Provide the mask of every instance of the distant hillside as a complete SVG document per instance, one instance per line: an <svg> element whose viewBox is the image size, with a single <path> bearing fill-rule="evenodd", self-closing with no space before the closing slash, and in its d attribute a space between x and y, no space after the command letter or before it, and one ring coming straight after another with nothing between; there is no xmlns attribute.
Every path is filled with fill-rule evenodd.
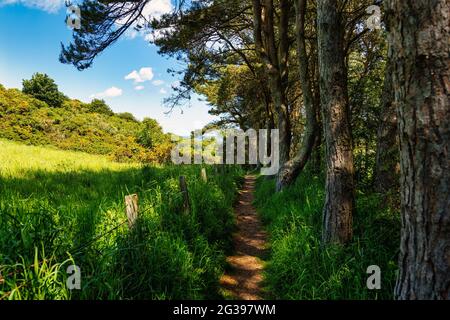
<svg viewBox="0 0 450 320"><path fill-rule="evenodd" d="M114 114L102 100L95 100L91 103L87 104L80 101L65 98L60 107L50 107L47 103L28 95L17 89L7 89L0 85L0 138L18 141L33 145L52 145L62 149L81 151L94 154L109 155L114 161L122 161L164 162L168 160L171 148L170 137L162 132L161 128L155 120L149 119L139 122L130 113Z"/></svg>

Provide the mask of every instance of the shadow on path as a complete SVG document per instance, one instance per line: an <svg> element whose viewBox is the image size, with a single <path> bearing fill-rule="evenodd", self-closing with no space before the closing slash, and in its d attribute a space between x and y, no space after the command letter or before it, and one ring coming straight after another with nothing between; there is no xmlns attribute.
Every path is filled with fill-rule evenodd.
<svg viewBox="0 0 450 320"><path fill-rule="evenodd" d="M244 300L262 300L262 294L261 284L263 280L263 271L264 265L262 261L267 253L266 242L267 236L262 227L262 224L255 209L252 204L254 197L254 192L256 177L252 176L246 176L243 188L240 192L237 204L234 209L237 221L237 232L234 236L234 255L227 257L227 261L230 266L230 270L224 274L220 280L220 284L227 294L235 299Z"/></svg>

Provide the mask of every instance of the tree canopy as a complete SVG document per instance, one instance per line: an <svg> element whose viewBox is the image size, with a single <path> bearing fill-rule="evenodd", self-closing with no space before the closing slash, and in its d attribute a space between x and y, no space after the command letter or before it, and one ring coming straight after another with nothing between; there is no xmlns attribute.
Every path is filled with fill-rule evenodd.
<svg viewBox="0 0 450 320"><path fill-rule="evenodd" d="M58 87L54 80L50 78L47 74L39 73L34 73L31 79L27 80L23 80L23 87L22 91L26 94L29 94L37 99L47 103L50 107L61 107L62 103L66 99L64 95L58 90Z"/></svg>

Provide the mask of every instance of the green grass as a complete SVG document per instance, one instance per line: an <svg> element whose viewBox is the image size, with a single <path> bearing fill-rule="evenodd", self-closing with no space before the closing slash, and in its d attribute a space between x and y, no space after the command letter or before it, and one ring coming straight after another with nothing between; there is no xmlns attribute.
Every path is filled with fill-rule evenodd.
<svg viewBox="0 0 450 320"><path fill-rule="evenodd" d="M234 227L232 208L241 174L238 168L230 168L227 174L215 174L213 169L208 167L208 183L201 182L199 166L146 167L134 164L121 164L110 161L104 157L43 147L26 146L0 139L0 299L201 299L218 298L218 280L225 264L224 254L230 247L232 231ZM124 195L139 194L140 220L131 232L127 226L124 208ZM67 266L77 264L81 269L82 291L70 291L66 288ZM190 215L182 215L182 199L178 185L179 175L186 175L192 208Z"/></svg>
<svg viewBox="0 0 450 320"><path fill-rule="evenodd" d="M266 282L267 290L274 299L293 299L297 300L330 299L336 300L349 299L392 299L396 277L397 253L399 241L400 225L399 213L382 207L380 195L370 193L366 194L359 192L357 196L357 206L354 218L354 239L348 246L323 247L321 244L322 214L324 195L324 180L305 172L293 186L278 194L274 194L274 182L263 178L258 180L255 202L270 234L271 254L266 270ZM369 276L365 273L370 265L378 265L382 271L382 289L373 291L367 289L366 283Z"/></svg>

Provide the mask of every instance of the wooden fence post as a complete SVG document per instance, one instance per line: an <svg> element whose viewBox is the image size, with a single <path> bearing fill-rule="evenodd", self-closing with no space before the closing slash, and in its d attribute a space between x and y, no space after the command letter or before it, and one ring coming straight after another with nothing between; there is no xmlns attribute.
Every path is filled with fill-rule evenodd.
<svg viewBox="0 0 450 320"><path fill-rule="evenodd" d="M208 179L207 178L207 173L205 168L202 168L201 173L201 177L203 181L203 182L207 183Z"/></svg>
<svg viewBox="0 0 450 320"><path fill-rule="evenodd" d="M134 195L125 196L126 215L127 215L128 220L128 224L131 230L131 228L133 228L138 217L138 195L136 194L132 194Z"/></svg>
<svg viewBox="0 0 450 320"><path fill-rule="evenodd" d="M185 176L181 176L179 177L180 191L182 192L183 196L183 213L187 214L190 210L189 197L187 185Z"/></svg>

